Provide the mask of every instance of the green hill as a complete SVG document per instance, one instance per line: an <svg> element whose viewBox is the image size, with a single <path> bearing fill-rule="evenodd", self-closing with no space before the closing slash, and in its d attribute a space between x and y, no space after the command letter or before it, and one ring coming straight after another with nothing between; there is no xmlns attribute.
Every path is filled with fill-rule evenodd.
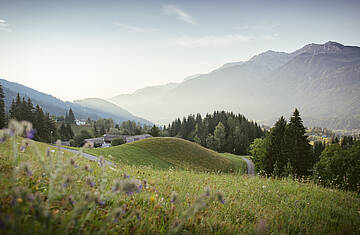
<svg viewBox="0 0 360 235"><path fill-rule="evenodd" d="M240 171L242 173L246 172L246 164L241 158L237 159L233 157L229 157L205 148L195 143L177 138L160 137L156 138L150 138L123 145L100 149L92 149L86 150L87 153L99 156L101 155L106 156L112 155L112 161L119 161L131 165L141 165L146 166L150 165L156 168L166 168L173 167L176 169L183 169L199 171L207 171L236 172Z"/></svg>

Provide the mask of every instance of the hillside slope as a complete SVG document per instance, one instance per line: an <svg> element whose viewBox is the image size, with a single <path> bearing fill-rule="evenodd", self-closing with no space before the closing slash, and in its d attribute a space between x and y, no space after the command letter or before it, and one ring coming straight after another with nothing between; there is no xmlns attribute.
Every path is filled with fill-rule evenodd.
<svg viewBox="0 0 360 235"><path fill-rule="evenodd" d="M113 157L112 161L120 161L126 164L135 165L150 165L156 168L166 168L173 167L177 169L185 169L199 171L209 171L236 172L239 170L244 171L241 167L245 164L242 159L235 160L235 159L226 157L192 142L177 138L172 138L150 138L135 142L118 146L107 148L86 150L87 153L93 154L99 156L101 155L106 156L110 155Z"/></svg>
<svg viewBox="0 0 360 235"><path fill-rule="evenodd" d="M5 105L7 110L9 110L12 100L14 100L18 92L22 96L27 98L31 98L34 105L38 105L42 107L44 111L57 116L64 116L66 111L68 111L71 107L77 119L87 119L88 117L94 120L101 118L112 118L114 121L119 122L130 120L134 120L143 124L151 124L151 122L133 115L127 111L119 107L104 100L96 99L97 103L101 103L98 105L88 105L92 102L81 102L77 103L65 102L51 95L40 92L36 90L17 83L11 82L0 78L0 83L3 87L5 95Z"/></svg>

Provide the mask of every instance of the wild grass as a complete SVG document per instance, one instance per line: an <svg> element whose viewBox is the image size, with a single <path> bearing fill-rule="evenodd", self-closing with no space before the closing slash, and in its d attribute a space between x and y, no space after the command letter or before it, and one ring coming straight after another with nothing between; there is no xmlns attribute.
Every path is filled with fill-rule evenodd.
<svg viewBox="0 0 360 235"><path fill-rule="evenodd" d="M269 178L251 177L237 174L213 173L168 169L154 169L150 167L128 165L123 162L116 163L111 168L102 161L93 162L52 146L13 136L0 144L0 234L184 234L190 232L196 234L360 234L360 197L355 193L323 188L309 182L299 182L288 179L278 180Z"/></svg>

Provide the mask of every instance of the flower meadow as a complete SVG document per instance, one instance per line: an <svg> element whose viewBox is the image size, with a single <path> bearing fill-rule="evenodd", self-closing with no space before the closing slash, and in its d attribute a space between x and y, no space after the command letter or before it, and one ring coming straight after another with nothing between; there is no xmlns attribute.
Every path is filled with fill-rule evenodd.
<svg viewBox="0 0 360 235"><path fill-rule="evenodd" d="M301 182L288 179L278 180L270 178L250 177L237 174L200 172L170 169L154 169L150 167L127 165L119 161L109 165L102 156L96 161L89 161L78 154L74 154L62 149L60 145L52 146L30 140L34 132L30 123L11 121L8 129L0 131L0 234L220 234L265 234L269 233L292 234L358 234L360 230L360 197L355 193L323 188L309 182Z"/></svg>

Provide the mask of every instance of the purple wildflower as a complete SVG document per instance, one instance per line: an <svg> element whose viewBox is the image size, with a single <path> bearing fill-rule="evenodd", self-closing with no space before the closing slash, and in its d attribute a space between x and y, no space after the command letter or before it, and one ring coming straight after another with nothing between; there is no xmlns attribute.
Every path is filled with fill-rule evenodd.
<svg viewBox="0 0 360 235"><path fill-rule="evenodd" d="M0 143L1 143L5 142L5 138L3 137L1 138L0 139Z"/></svg>
<svg viewBox="0 0 360 235"><path fill-rule="evenodd" d="M90 187L94 187L96 184L92 179L91 177L88 177L86 181L87 181L87 183Z"/></svg>
<svg viewBox="0 0 360 235"><path fill-rule="evenodd" d="M221 203L224 204L225 202L223 193L219 192L217 192L216 195L217 200Z"/></svg>
<svg viewBox="0 0 360 235"><path fill-rule="evenodd" d="M33 139L35 134L36 134L36 130L35 129L31 129L31 130L26 132L26 138L31 139Z"/></svg>
<svg viewBox="0 0 360 235"><path fill-rule="evenodd" d="M171 203L175 203L177 199L177 194L174 190L171 195L171 200L170 201Z"/></svg>
<svg viewBox="0 0 360 235"><path fill-rule="evenodd" d="M25 175L32 176L32 172L29 166L30 165L25 164L27 165L24 165L24 172L27 174Z"/></svg>
<svg viewBox="0 0 360 235"><path fill-rule="evenodd" d="M125 173L123 175L124 180L125 179L130 178L130 176Z"/></svg>
<svg viewBox="0 0 360 235"><path fill-rule="evenodd" d="M74 159L71 158L70 160L70 164L75 168L78 168L79 167L76 163Z"/></svg>
<svg viewBox="0 0 360 235"><path fill-rule="evenodd" d="M15 135L15 134L14 130L10 129L9 132L9 136L11 136L11 137Z"/></svg>
<svg viewBox="0 0 360 235"><path fill-rule="evenodd" d="M73 206L77 203L76 202L71 194L68 198L69 203Z"/></svg>
<svg viewBox="0 0 360 235"><path fill-rule="evenodd" d="M93 168L92 170L89 165L85 165L84 168L84 170L89 172L93 172Z"/></svg>
<svg viewBox="0 0 360 235"><path fill-rule="evenodd" d="M71 178L70 177L66 177L64 182L63 185L64 188L68 186L70 184L71 180Z"/></svg>
<svg viewBox="0 0 360 235"><path fill-rule="evenodd" d="M105 205L105 201L101 200L100 197L95 197L95 203L99 205L100 206L104 206Z"/></svg>

